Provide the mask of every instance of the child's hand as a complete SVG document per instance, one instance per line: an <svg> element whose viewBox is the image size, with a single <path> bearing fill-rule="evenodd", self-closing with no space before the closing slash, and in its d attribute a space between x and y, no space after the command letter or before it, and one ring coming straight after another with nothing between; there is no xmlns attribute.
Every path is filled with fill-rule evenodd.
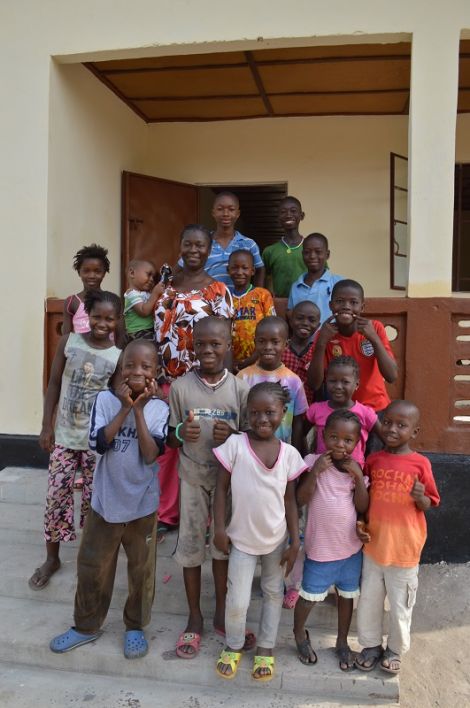
<svg viewBox="0 0 470 708"><path fill-rule="evenodd" d="M52 452L55 444L55 437L54 430L52 426L43 426L40 433L39 440L39 444L42 449L47 452Z"/></svg>
<svg viewBox="0 0 470 708"><path fill-rule="evenodd" d="M410 494L415 502L422 502L426 497L425 492L425 488L424 484L419 481L418 477L416 477L413 484Z"/></svg>
<svg viewBox="0 0 470 708"><path fill-rule="evenodd" d="M377 338L377 334L370 320L366 318L358 316L356 319L357 327L357 331L365 337L371 342L375 341Z"/></svg>
<svg viewBox="0 0 470 708"><path fill-rule="evenodd" d="M127 384L127 378L126 380L122 380L116 385L115 390L116 395L124 408L132 408L135 402L132 400L131 393L132 393L130 388Z"/></svg>
<svg viewBox="0 0 470 708"><path fill-rule="evenodd" d="M213 430L213 439L216 444L219 445L225 442L232 433L234 432L227 422L216 419L214 423Z"/></svg>
<svg viewBox="0 0 470 708"><path fill-rule="evenodd" d="M134 408L143 409L145 405L150 399L156 395L157 389L156 383L154 379L145 379L145 387L144 391L140 394L134 402Z"/></svg>
<svg viewBox="0 0 470 708"><path fill-rule="evenodd" d="M356 533L359 539L363 543L369 543L371 539L371 535L367 529L365 522L360 520L356 522Z"/></svg>
<svg viewBox="0 0 470 708"><path fill-rule="evenodd" d="M338 328L335 322L336 314L332 314L323 324L319 330L318 341L322 343L322 344L326 344L338 334Z"/></svg>
<svg viewBox="0 0 470 708"><path fill-rule="evenodd" d="M363 479L363 473L361 468L357 461L356 461L350 457L346 457L341 463L341 467L349 473L351 477L355 480L359 480Z"/></svg>
<svg viewBox="0 0 470 708"><path fill-rule="evenodd" d="M159 299L163 293L165 289L165 286L162 281L160 281L153 287L151 295L156 298Z"/></svg>
<svg viewBox="0 0 470 708"><path fill-rule="evenodd" d="M333 465L331 454L330 452L325 452L316 460L312 468L313 473L317 476Z"/></svg>
<svg viewBox="0 0 470 708"><path fill-rule="evenodd" d="M197 442L199 438L201 430L199 422L195 420L194 416L194 412L190 409L187 419L184 421L179 433L184 440L189 443Z"/></svg>
<svg viewBox="0 0 470 708"><path fill-rule="evenodd" d="M285 577L287 577L291 572L297 557L300 546L298 542L297 544L292 544L284 550L280 563L281 566L285 564Z"/></svg>
<svg viewBox="0 0 470 708"><path fill-rule="evenodd" d="M225 530L221 531L216 531L214 535L214 544L217 549L226 555L229 555L230 539Z"/></svg>

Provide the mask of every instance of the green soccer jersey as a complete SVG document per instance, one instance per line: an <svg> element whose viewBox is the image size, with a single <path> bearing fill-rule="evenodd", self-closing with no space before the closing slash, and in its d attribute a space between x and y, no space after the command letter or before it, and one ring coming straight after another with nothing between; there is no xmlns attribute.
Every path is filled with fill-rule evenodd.
<svg viewBox="0 0 470 708"><path fill-rule="evenodd" d="M262 256L266 269L266 274L271 275L274 294L277 297L288 298L291 286L299 277L303 273L307 270L303 260L302 251L302 242L294 247L289 247L282 239L266 248L263 252Z"/></svg>

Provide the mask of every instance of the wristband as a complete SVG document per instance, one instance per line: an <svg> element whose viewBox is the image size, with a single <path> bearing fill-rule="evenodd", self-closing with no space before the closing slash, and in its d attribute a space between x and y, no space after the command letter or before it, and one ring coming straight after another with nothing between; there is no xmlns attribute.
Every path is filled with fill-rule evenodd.
<svg viewBox="0 0 470 708"><path fill-rule="evenodd" d="M184 439L180 436L179 431L181 427L183 424L183 422L181 422L176 426L175 431L175 436L179 442L184 443Z"/></svg>

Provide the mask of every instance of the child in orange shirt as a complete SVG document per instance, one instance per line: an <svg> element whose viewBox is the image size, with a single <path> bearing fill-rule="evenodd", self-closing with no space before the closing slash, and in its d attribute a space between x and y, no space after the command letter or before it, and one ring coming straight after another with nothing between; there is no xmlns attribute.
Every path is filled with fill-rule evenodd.
<svg viewBox="0 0 470 708"><path fill-rule="evenodd" d="M364 473L370 477L370 501L367 530L363 529L358 521L358 534L365 543L361 588L357 617L359 643L365 647L355 660L356 667L363 671L371 671L379 661L383 671L394 674L400 671L401 657L409 648L412 612L416 597L420 556L427 536L425 513L431 506L437 506L440 501L429 460L422 455L411 450L409 444L419 432L419 411L413 403L397 399L384 410L382 425L382 435L386 448L367 457ZM386 594L390 605L388 641L383 651L383 611Z"/></svg>
<svg viewBox="0 0 470 708"><path fill-rule="evenodd" d="M230 255L228 263L228 273L234 284L232 294L235 311L233 323L232 342L234 373L256 362L258 356L255 352L255 332L257 323L264 318L276 314L271 293L267 289L260 287L253 287L251 281L255 273L254 259L252 253L244 248L235 251Z"/></svg>

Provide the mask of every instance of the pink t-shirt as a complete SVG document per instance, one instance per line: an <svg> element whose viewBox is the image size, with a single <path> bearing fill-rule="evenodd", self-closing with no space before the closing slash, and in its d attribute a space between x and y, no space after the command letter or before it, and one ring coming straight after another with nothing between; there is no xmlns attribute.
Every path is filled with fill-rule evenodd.
<svg viewBox="0 0 470 708"><path fill-rule="evenodd" d="M354 459L362 466L365 460L365 448L369 433L375 425L377 421L377 415L373 409L359 402L355 402L349 410L358 416L361 424L361 432L360 439L351 456ZM335 409L331 407L327 401L313 403L308 409L306 416L307 420L315 426L317 431L316 446L316 454L323 454L326 450L323 433L326 421L328 417Z"/></svg>
<svg viewBox="0 0 470 708"><path fill-rule="evenodd" d="M289 444L280 441L279 455L273 467L268 469L257 456L252 448L247 433L239 435L232 434L225 443L213 450L214 455L226 470L231 473L232 515L227 531L233 545L240 551L253 555L268 555L285 539L287 528L285 513L284 499L287 483L298 477L307 467L297 450Z"/></svg>
<svg viewBox="0 0 470 708"><path fill-rule="evenodd" d="M312 560L324 562L345 559L358 552L363 545L356 534L356 526L357 514L354 504L353 497L355 486L354 480L349 474L341 472L332 466L324 471L318 476L317 483L313 496L308 505L308 515L304 538L305 555ZM304 462L311 468L320 455L307 455ZM368 479L364 478L367 486Z"/></svg>

